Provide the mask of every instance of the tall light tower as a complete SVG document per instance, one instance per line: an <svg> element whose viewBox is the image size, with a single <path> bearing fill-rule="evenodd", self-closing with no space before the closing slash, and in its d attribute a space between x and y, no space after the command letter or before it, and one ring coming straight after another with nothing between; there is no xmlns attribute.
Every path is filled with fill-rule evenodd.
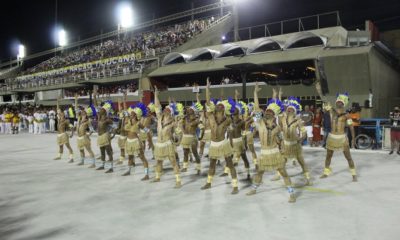
<svg viewBox="0 0 400 240"><path fill-rule="evenodd" d="M232 12L234 20L234 41L236 42L240 40L239 33L239 20L238 5L240 1L241 0L231 0L233 5L232 6Z"/></svg>

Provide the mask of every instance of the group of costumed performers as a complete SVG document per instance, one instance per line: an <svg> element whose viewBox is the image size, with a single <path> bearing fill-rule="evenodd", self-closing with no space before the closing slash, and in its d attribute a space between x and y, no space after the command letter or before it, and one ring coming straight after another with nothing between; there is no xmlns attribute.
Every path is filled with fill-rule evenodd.
<svg viewBox="0 0 400 240"><path fill-rule="evenodd" d="M244 164L247 181L252 181L252 188L246 195L255 195L266 171L272 171L277 173L271 180L276 181L282 178L289 194L289 202L296 202L296 196L285 164L290 160L300 165L305 179L305 185L312 185L311 176L303 156L302 143L307 135L299 114L302 109L299 98L289 97L282 102L282 91L273 89L273 94L264 111L260 107L258 93L261 89L256 82L254 93L254 103L246 103L239 99L239 92L235 91L235 99L217 100L211 98L210 83L207 78L205 106L201 104L198 93L196 102L186 108L180 103L171 101L163 108L160 102L158 90L155 86L154 101L147 106L140 102L127 108L125 93L123 99L118 101L118 127L114 128L114 122L110 115L114 104L110 101L105 101L98 105L96 89L93 91L94 103L86 108L78 107L76 95L75 100L75 109L78 119L75 127L66 119L57 102L58 116L58 132L57 141L59 152L55 160L61 159L64 145L69 149L69 163L74 162L72 149L69 142L75 130L77 131L77 146L80 152L80 165L85 165L85 149L89 156L90 167L110 173L114 172L112 141L115 134L119 134L118 141L120 156L117 165L123 165L127 155L128 159L128 169L121 176L129 176L135 166L135 156L139 157L143 164L145 176L140 180L150 180L150 167L145 155L146 147L151 153L155 161L154 170L155 175L151 182L160 182L163 174L163 160L169 160L175 174L175 188L182 187L181 173L189 170L189 160L193 156L196 163L195 169L197 175L201 175L201 159L203 158L206 145L208 145L209 168L205 185L200 188L203 190L211 188L217 165L220 160L225 160L224 172L219 176L231 176L232 194L237 194L239 190L236 168L242 158ZM349 99L348 94L338 94L334 108L326 101L326 97L322 95L321 86L317 82L316 89L324 103L324 108L328 110L331 116L332 131L327 138L327 151L325 165L321 178L327 178L331 173L331 159L334 151L343 151L349 165L353 181L358 181L345 130L346 125L350 127L351 132L354 136L351 119L345 111ZM97 119L97 144L100 149L101 165L96 166L96 159L92 150L90 137L94 131L91 119ZM248 149L250 152L256 173L251 178L250 163L246 153ZM180 145L183 150L183 165L180 167L177 149ZM259 133L260 151L255 151L255 132ZM156 123L157 137L153 145L153 134L151 130L152 122ZM106 154L110 165L106 169Z"/></svg>

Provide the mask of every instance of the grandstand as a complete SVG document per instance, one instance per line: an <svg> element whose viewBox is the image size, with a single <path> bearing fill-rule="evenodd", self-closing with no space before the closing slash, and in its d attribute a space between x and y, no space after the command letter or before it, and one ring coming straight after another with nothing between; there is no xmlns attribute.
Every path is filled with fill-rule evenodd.
<svg viewBox="0 0 400 240"><path fill-rule="evenodd" d="M241 89L243 98L251 102L254 82L259 81L265 90L260 95L262 103L266 103L271 94L271 86L282 86L285 96L293 95L299 97L306 104L321 104L313 86L314 82L318 80L323 83L324 91L331 100L337 92L348 91L351 96L350 101L363 105L362 117L383 116L400 101L397 97L400 93L398 60L385 45L373 38L374 33L369 28L369 22L364 31L350 31L341 26L339 12L325 13L256 26L238 30L238 35L242 41L221 44L221 35L231 40L234 17L228 10L219 15L211 15L222 3L216 3L141 24L143 31L112 33L82 41L82 46L74 44L64 52L24 71L17 67L7 72L0 72L0 103L11 103L23 99L46 105L54 105L56 97L63 96L65 105L70 103L74 94L78 91L80 103L90 103L92 86L98 86L103 97L115 100L122 95L123 91L128 90L128 100L149 102L152 97L152 85L156 85L161 89L169 89L160 95L161 101L166 102L172 91L176 100L189 103L195 98L191 91L194 85L204 86L207 76L212 80L214 97L232 96L235 89ZM183 21L194 12L209 13L208 15ZM160 23L165 25L149 30L145 28ZM371 91L373 95L373 105L380 108L370 108ZM290 24L299 27L294 29L288 28ZM35 94L34 98L22 96ZM168 25L169 21L179 21Z"/></svg>
<svg viewBox="0 0 400 240"><path fill-rule="evenodd" d="M0 104L16 103L25 95L35 93L35 99L31 101L37 104L54 105L57 96L63 96L64 104L70 103L71 95L73 91L83 92L88 95L80 96L81 103L89 103L91 99L91 90L95 85L104 90L103 97L110 97L114 100L122 96L122 92L127 88L129 101L140 101L143 92L140 87L143 77L150 71L160 67L160 58L175 50L185 50L193 47L219 43L221 34L227 33L232 27L232 16L229 11L224 15L209 15L184 21L178 19L187 19L189 15L180 13L154 20L152 22L161 24L170 21L177 20L172 24L162 25L141 31L136 30L141 27L151 27L149 23L142 24L131 31L104 34L99 41L82 40L86 45L78 45L74 48L66 49L54 56L30 68L24 70L20 67L15 67L18 71L12 75L0 72ZM220 7L221 3L201 7L190 12L194 13L203 13ZM53 51L46 51L45 54L49 54ZM149 88L145 81L144 85Z"/></svg>

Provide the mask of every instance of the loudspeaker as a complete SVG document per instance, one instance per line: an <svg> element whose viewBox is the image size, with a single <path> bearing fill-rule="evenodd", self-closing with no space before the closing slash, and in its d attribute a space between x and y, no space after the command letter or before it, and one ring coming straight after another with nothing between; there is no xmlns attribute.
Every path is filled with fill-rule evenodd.
<svg viewBox="0 0 400 240"><path fill-rule="evenodd" d="M329 90L327 78L326 73L325 75L324 63L323 59L317 59L316 62L317 67L320 79L321 87L321 88L323 95L325 95L329 93Z"/></svg>

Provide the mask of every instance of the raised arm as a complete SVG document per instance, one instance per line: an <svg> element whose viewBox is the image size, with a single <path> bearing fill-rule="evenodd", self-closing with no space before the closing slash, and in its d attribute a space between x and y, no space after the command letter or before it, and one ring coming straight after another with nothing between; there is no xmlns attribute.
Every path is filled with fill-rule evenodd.
<svg viewBox="0 0 400 240"><path fill-rule="evenodd" d="M123 110L127 110L127 91L124 91L123 104Z"/></svg>
<svg viewBox="0 0 400 240"><path fill-rule="evenodd" d="M97 97L98 93L96 88L94 88L93 91L92 95L93 93L93 102L95 107L98 107Z"/></svg>
<svg viewBox="0 0 400 240"><path fill-rule="evenodd" d="M207 78L206 94L206 104L209 105L210 103L210 85L209 78Z"/></svg>
<svg viewBox="0 0 400 240"><path fill-rule="evenodd" d="M161 105L159 99L159 92L157 86L154 86L155 89L154 94L154 103L156 108L161 109Z"/></svg>
<svg viewBox="0 0 400 240"><path fill-rule="evenodd" d="M75 111L79 110L78 109L78 95L79 94L75 93L75 103L74 108L75 106Z"/></svg>
<svg viewBox="0 0 400 240"><path fill-rule="evenodd" d="M275 88L271 89L273 90L273 94L272 98L275 99L279 98L278 97L278 93L276 89Z"/></svg>
<svg viewBox="0 0 400 240"><path fill-rule="evenodd" d="M278 94L278 98L281 102L282 101L282 97L283 91L281 87L280 86Z"/></svg>
<svg viewBox="0 0 400 240"><path fill-rule="evenodd" d="M201 103L199 95L199 93L196 93L196 99L198 103Z"/></svg>
<svg viewBox="0 0 400 240"><path fill-rule="evenodd" d="M258 84L258 82L256 82L254 92L254 108L256 112L260 111L261 110L259 104L258 93L261 89Z"/></svg>
<svg viewBox="0 0 400 240"><path fill-rule="evenodd" d="M240 94L238 90L236 88L235 93L235 101L238 102Z"/></svg>
<svg viewBox="0 0 400 240"><path fill-rule="evenodd" d="M59 108L59 103L60 97L58 97L56 103L57 108L57 112L61 111L60 106Z"/></svg>

